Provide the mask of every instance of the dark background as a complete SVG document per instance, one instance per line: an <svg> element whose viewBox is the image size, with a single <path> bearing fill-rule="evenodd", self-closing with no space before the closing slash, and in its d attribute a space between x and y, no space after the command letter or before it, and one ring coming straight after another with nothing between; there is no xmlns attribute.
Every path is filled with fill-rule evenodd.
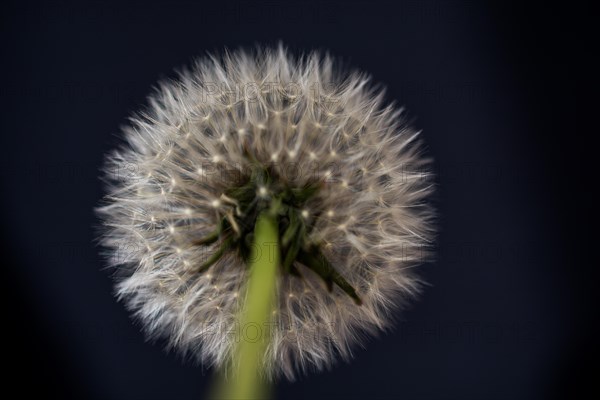
<svg viewBox="0 0 600 400"><path fill-rule="evenodd" d="M367 71L388 87L388 97L406 106L422 133L438 173L437 206L440 214L437 262L422 266L422 274L430 284L421 300L405 313L394 331L364 344L351 363L276 387L277 398L522 399L575 398L576 379L585 368L586 340L593 317L587 296L592 286L574 242L584 243L577 213L587 202L578 198L580 171L586 168L578 150L585 146L576 116L576 72L571 66L581 53L575 28L586 9L545 3L483 4L475 1L345 2L329 3L260 1L236 3L220 0L207 4L166 0L117 4L102 2L11 2L2 4L2 213L3 273L4 353L4 366L29 383L19 389L23 394L36 388L51 397L106 399L199 399L206 391L212 375L145 341L142 333L112 296L112 283L94 244L94 208L103 194L98 171L105 153L117 143L115 136L131 111L136 110L157 80L205 52L282 41L293 50L327 49L350 65Z"/></svg>

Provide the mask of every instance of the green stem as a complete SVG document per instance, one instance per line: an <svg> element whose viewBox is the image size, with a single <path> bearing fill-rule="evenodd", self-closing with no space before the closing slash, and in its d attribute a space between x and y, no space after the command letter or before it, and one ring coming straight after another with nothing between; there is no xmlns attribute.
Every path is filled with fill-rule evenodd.
<svg viewBox="0 0 600 400"><path fill-rule="evenodd" d="M277 213L276 206L262 212L257 219L254 232L254 243L249 261L249 276L244 309L240 319L240 339L232 361L232 370L227 383L222 386L220 398L235 399L248 399L265 398L268 394L267 386L261 373L266 350L270 337L270 325L273 306L275 299L275 285L279 262L279 239Z"/></svg>

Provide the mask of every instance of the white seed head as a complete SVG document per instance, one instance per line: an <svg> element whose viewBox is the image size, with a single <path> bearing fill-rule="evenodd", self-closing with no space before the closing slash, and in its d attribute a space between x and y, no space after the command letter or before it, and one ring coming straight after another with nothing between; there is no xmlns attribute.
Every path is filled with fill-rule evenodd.
<svg viewBox="0 0 600 400"><path fill-rule="evenodd" d="M433 237L433 211L427 201L432 189L429 159L423 158L416 131L406 124L399 109L385 104L383 92L374 88L364 73L339 73L330 57L315 53L295 59L282 47L201 59L175 81L162 82L143 113L136 114L124 132L125 144L107 157L108 195L98 211L105 225L102 241L111 254L110 262L116 269L118 297L132 310L151 338L166 338L171 347L208 365L220 366L228 361L235 344L238 315L243 303L247 268L237 252L227 252L204 273L194 270L219 249L219 243L197 246L198 241L213 232L222 219L237 233L244 228L235 222L244 212L227 190L239 184L240 176L257 164L269 166L275 179L288 187L302 188L316 181L322 182L317 193L303 204L298 212L311 229L307 235L341 276L355 289L363 305L359 305L336 284L330 292L321 277L298 261L293 264L301 276L281 272L277 281L277 297L265 367L270 377L284 376L292 380L299 372L330 367L336 358L350 359L352 348L366 335L372 335L391 326L394 312L419 292L420 282L411 268L423 262ZM270 184L254 192L269 199L275 194Z"/></svg>

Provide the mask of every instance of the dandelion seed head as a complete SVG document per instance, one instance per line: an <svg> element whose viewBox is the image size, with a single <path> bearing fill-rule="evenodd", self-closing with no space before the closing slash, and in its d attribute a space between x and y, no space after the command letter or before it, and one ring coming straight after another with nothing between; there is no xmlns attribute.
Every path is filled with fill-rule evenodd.
<svg viewBox="0 0 600 400"><path fill-rule="evenodd" d="M433 211L428 201L432 190L429 159L424 158L417 132L404 120L399 110L385 103L383 92L370 83L369 76L359 72L341 72L331 57L313 53L297 59L282 47L201 58L175 81L161 83L143 113L136 114L123 133L125 144L108 155L106 164L107 196L98 210L104 224L102 243L111 252L110 263L117 271L116 294L142 323L149 338L166 338L169 347L210 367L225 365L237 340L232 332L243 303L247 271L244 253L254 209L276 200L284 202L288 214L281 217L282 231L299 224L304 231L292 231L291 240L301 240L302 249L289 267L294 273L280 271L277 283L277 301L272 314L273 326L264 364L270 378L284 376L292 380L300 373L328 368L338 359L349 360L352 348L364 337L391 327L396 312L420 291L421 282L412 268L426 260L434 234ZM311 266L313 253L327 261L343 281L322 276ZM222 247L225 237L233 241L205 271L199 268ZM276 86L244 93L244 87L274 81ZM136 173L115 175L114 171L126 165L138 166ZM214 232L220 233L217 240L209 239ZM215 94L214 87L229 88Z"/></svg>

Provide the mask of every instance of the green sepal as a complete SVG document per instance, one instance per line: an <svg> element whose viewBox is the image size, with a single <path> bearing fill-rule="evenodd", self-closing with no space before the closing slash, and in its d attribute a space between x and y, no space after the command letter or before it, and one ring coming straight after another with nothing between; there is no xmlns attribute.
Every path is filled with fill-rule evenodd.
<svg viewBox="0 0 600 400"><path fill-rule="evenodd" d="M202 273L208 269L222 257L225 252L232 246L233 242L233 238L229 235L223 242L219 248L203 263L198 267L198 273Z"/></svg>
<svg viewBox="0 0 600 400"><path fill-rule="evenodd" d="M226 190L225 193L228 197L235 199L241 204L245 204L251 202L255 195L256 190L254 186L250 181L248 184L238 187Z"/></svg>
<svg viewBox="0 0 600 400"><path fill-rule="evenodd" d="M298 234L287 249L284 260L282 266L284 271L287 273L291 272L291 268L294 262L297 258L298 254L301 250L301 246L304 238L304 232L305 230L303 225L299 226Z"/></svg>
<svg viewBox="0 0 600 400"><path fill-rule="evenodd" d="M226 222L226 218L224 217L217 223L217 228L206 236L193 242L194 245L209 245L215 243L219 238L224 229L225 224Z"/></svg>
<svg viewBox="0 0 600 400"><path fill-rule="evenodd" d="M318 183L309 184L300 189L298 188L293 188L290 190L292 195L294 199L297 203L303 203L315 195L321 188L323 186L321 182L316 182Z"/></svg>
<svg viewBox="0 0 600 400"><path fill-rule="evenodd" d="M289 245L290 241L293 239L300 227L301 220L298 215L294 208L290 207L288 211L289 224L283 235L281 240L281 244L285 247Z"/></svg>
<svg viewBox="0 0 600 400"><path fill-rule="evenodd" d="M302 250L298 251L298 261L305 265L319 275L325 282L329 291L332 291L332 285L334 283L353 299L357 305L361 305L363 303L353 287L347 282L343 276L338 273L318 249L314 248L309 252Z"/></svg>

